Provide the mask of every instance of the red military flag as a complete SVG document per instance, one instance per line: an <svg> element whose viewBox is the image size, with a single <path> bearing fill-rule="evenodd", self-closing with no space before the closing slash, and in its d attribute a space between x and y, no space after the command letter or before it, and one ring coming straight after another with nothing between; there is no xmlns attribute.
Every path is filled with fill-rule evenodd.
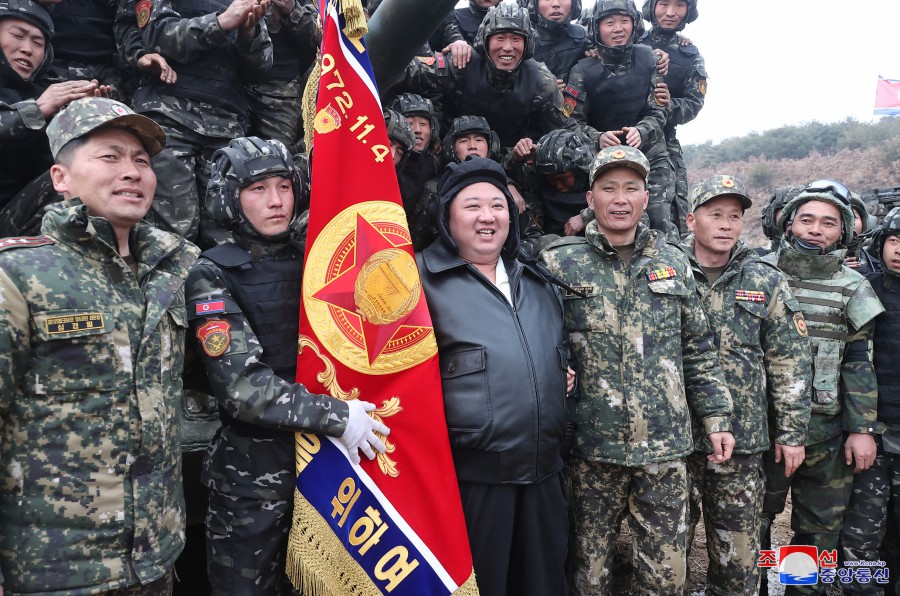
<svg viewBox="0 0 900 596"><path fill-rule="evenodd" d="M894 79L889 79L879 76L877 85L874 115L891 116L900 114L900 80Z"/></svg>
<svg viewBox="0 0 900 596"><path fill-rule="evenodd" d="M311 202L303 281L297 379L311 390L346 400L357 398L377 404L374 415L391 428L391 435L383 438L388 452L354 467L341 441L300 432L296 435L298 479L287 566L288 576L308 596L357 594L430 595L477 593L444 414L436 341L413 254L374 76L361 35L365 31L357 0L320 0L320 14L324 23L320 74L313 127Z"/></svg>

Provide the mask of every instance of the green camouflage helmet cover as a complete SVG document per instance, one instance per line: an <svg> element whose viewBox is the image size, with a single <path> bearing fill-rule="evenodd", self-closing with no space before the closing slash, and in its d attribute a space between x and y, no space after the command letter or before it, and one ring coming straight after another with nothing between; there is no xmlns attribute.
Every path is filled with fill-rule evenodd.
<svg viewBox="0 0 900 596"><path fill-rule="evenodd" d="M776 219L775 212L781 210L788 201L792 199L804 189L800 186L777 187L762 212L761 217L762 226L764 234L769 240L775 242L782 236L783 232L778 229Z"/></svg>
<svg viewBox="0 0 900 596"><path fill-rule="evenodd" d="M556 129L546 134L539 140L534 162L535 171L542 174L556 174L579 171L583 172L585 177L589 174L591 165L595 156L594 143L583 133L562 129Z"/></svg>
<svg viewBox="0 0 900 596"><path fill-rule="evenodd" d="M536 27L552 31L557 30L562 31L566 29L570 22L580 19L582 12L582 4L581 0L573 0L569 14L561 22L551 21L545 18L540 12L538 6L539 0L526 0L529 14L532 24Z"/></svg>
<svg viewBox="0 0 900 596"><path fill-rule="evenodd" d="M301 175L285 145L277 140L264 140L252 136L233 139L227 146L216 151L211 158L211 175L206 194L206 206L214 222L226 231L233 231L239 236L269 242L284 242L289 235L289 231L273 236L264 236L251 224L245 215L240 202L240 192L252 183L269 177L278 176L291 179L294 197L292 221L298 217L304 203L304 188Z"/></svg>
<svg viewBox="0 0 900 596"><path fill-rule="evenodd" d="M863 235L873 231L877 223L877 218L869 212L866 204L858 193L851 191L850 194L850 199L851 207L856 214L857 212L862 223L862 229L860 235Z"/></svg>
<svg viewBox="0 0 900 596"><path fill-rule="evenodd" d="M130 107L118 101L101 97L87 97L70 102L53 117L46 129L52 155L55 158L63 147L72 140L82 137L100 128L116 128L128 131L139 139L150 156L156 155L166 145L166 136L161 127L151 119L135 113Z"/></svg>
<svg viewBox="0 0 900 596"><path fill-rule="evenodd" d="M692 189L689 200L690 212L693 213L699 207L718 197L727 196L733 196L739 199L744 210L752 206L752 202L742 181L734 176L730 175L713 175L703 181Z"/></svg>
<svg viewBox="0 0 900 596"><path fill-rule="evenodd" d="M829 252L840 246L846 246L853 240L855 217L849 201L849 191L845 196L842 190L820 189L821 183L829 183L839 185L840 188L845 188L842 184L831 181L824 180L812 183L806 187L798 194L786 203L777 221L777 226L780 233L784 234L789 230L797 210L803 204L814 200L831 204L838 208L842 222L842 233L837 245L824 252Z"/></svg>
<svg viewBox="0 0 900 596"><path fill-rule="evenodd" d="M528 10L511 0L504 0L496 6L489 9L478 29L475 40L475 50L487 57L487 42L490 37L501 32L510 32L522 35L525 39L525 49L522 58L516 68L520 66L524 61L532 57L534 53L535 41ZM491 65L494 62L487 60Z"/></svg>
<svg viewBox="0 0 900 596"><path fill-rule="evenodd" d="M591 40L599 47L607 51L612 50L617 54L629 52L636 41L641 38L644 33L643 19L633 0L598 0L594 6L590 19L589 32ZM598 25L605 17L616 14L631 16L633 25L633 32L627 43L623 46L618 48L609 48L601 42Z"/></svg>
<svg viewBox="0 0 900 596"><path fill-rule="evenodd" d="M597 155L591 164L589 182L592 186L599 175L606 170L618 167L626 167L634 170L643 178L646 183L650 168L648 160L640 150L626 145L603 148Z"/></svg>
<svg viewBox="0 0 900 596"><path fill-rule="evenodd" d="M699 17L698 6L698 0L685 0L688 6L688 11L686 16L675 30L680 31L684 29L686 25L695 21ZM658 0L646 0L642 8L642 17L649 22L655 27L660 27L655 17L655 9Z"/></svg>
<svg viewBox="0 0 900 596"><path fill-rule="evenodd" d="M871 256L880 261L882 256L885 240L888 236L896 235L900 235L900 207L893 207L884 218L880 226L875 229L870 243L866 249Z"/></svg>
<svg viewBox="0 0 900 596"><path fill-rule="evenodd" d="M497 159L500 149L500 143L498 135L493 131L485 118L481 116L464 115L454 119L447 134L443 140L443 153L447 163L462 163L456 154L455 143L460 137L470 134L481 134L488 140L488 158Z"/></svg>
<svg viewBox="0 0 900 596"><path fill-rule="evenodd" d="M439 138L439 124L435 114L432 101L417 94L411 93L403 93L395 97L391 103L390 108L408 118L414 116L424 117L428 119L431 127L431 135L426 148L432 148Z"/></svg>

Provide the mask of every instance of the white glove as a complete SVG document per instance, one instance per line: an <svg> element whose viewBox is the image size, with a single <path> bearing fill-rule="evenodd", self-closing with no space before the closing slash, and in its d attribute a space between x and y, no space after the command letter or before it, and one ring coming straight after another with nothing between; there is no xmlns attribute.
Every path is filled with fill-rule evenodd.
<svg viewBox="0 0 900 596"><path fill-rule="evenodd" d="M369 460L376 459L375 449L382 454L386 451L385 444L375 435L376 431L386 436L391 432L387 426L371 417L367 414L377 409L373 403L357 400L348 401L349 412L347 426L340 438L341 442L347 447L352 462L357 466L361 461L358 451L362 450Z"/></svg>

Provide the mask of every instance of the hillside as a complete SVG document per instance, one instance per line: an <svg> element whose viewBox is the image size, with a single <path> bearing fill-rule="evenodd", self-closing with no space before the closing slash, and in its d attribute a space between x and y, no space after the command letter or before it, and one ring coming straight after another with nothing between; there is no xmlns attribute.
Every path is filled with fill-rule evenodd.
<svg viewBox="0 0 900 596"><path fill-rule="evenodd" d="M900 117L870 126L851 121L832 125L814 123L800 127L788 127L790 131L781 129L738 139L730 139L718 145L709 144L685 148L690 186L694 185L711 175L726 173L739 177L747 185L754 203L745 218L744 240L751 246L766 246L768 242L763 235L760 224L761 209L766 204L774 189L780 186L801 185L819 178L832 178L846 184L850 189L860 193L869 188L900 186ZM768 158L765 153L734 156L737 152L745 153L756 145L760 148L766 144L771 151L773 139L780 137L783 144L790 147L793 154L801 153L795 138L807 136L810 128L821 132L823 127L829 129L831 144L808 143L819 146L798 157ZM738 158L718 161L715 155ZM849 136L857 140L852 143L846 142ZM795 136L785 136L785 132L793 132ZM839 148L839 145L854 145L850 147Z"/></svg>

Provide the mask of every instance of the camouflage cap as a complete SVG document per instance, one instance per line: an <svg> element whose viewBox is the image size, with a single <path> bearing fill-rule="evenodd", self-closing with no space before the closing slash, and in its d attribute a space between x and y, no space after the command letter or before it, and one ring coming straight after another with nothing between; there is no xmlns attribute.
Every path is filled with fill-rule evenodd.
<svg viewBox="0 0 900 596"><path fill-rule="evenodd" d="M726 196L733 196L739 199L744 210L752 206L752 202L741 180L731 175L714 175L709 177L692 189L689 201L690 209L692 213L699 207L716 198Z"/></svg>
<svg viewBox="0 0 900 596"><path fill-rule="evenodd" d="M618 167L626 167L634 170L646 181L649 173L650 167L648 160L640 150L630 146L624 145L603 148L594 159L591 165L590 170L589 182L592 185L599 175L606 170Z"/></svg>
<svg viewBox="0 0 900 596"><path fill-rule="evenodd" d="M166 144L166 135L157 123L147 117L137 114L126 105L111 99L99 97L90 97L73 101L55 115L47 127L46 132L50 142L51 152L54 158L67 143L90 133L100 128L118 128L130 132L139 138L147 152L152 156L158 154Z"/></svg>

